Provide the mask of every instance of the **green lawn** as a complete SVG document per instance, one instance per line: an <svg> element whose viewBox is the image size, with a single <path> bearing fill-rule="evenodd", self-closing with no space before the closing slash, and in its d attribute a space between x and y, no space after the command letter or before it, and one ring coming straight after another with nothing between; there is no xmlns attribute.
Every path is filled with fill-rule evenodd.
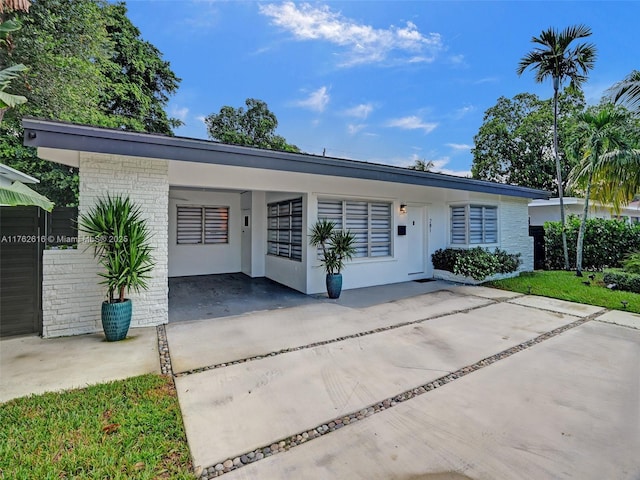
<svg viewBox="0 0 640 480"><path fill-rule="evenodd" d="M171 378L157 375L145 375L137 377L57 394L51 393L17 399L0 405L0 478L13 479L165 479L193 479L190 457L175 389Z"/></svg>
<svg viewBox="0 0 640 480"><path fill-rule="evenodd" d="M622 301L627 302L626 310L635 313L640 313L640 294L629 292L613 290L606 288L602 281L603 274L599 272L584 272L584 277L576 277L575 272L559 271L537 271L522 274L518 277L488 283L487 285L506 290L548 297L620 310L625 310ZM595 279L591 280L588 275L595 274ZM584 285L587 280L591 285Z"/></svg>

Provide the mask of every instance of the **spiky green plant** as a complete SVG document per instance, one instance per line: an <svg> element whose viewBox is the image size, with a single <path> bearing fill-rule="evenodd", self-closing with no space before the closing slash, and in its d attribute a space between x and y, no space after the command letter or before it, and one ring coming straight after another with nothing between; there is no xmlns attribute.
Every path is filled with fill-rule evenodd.
<svg viewBox="0 0 640 480"><path fill-rule="evenodd" d="M355 245L355 236L349 230L345 231L336 227L335 223L325 219L321 219L311 228L310 237L310 244L315 247L320 247L322 255L321 259L321 263L327 274L339 274L344 268L344 262L350 260L356 252Z"/></svg>
<svg viewBox="0 0 640 480"><path fill-rule="evenodd" d="M114 303L114 293L118 294L118 302L123 302L125 298L125 291L147 289L151 271L155 264L151 255L152 248L150 244L151 235L145 220L141 217L141 210L128 197L118 196L112 197L100 198L94 207L80 217L79 224L79 230L87 235L86 239L94 249L94 256L105 271L98 274L105 279L100 284L107 286L109 302Z"/></svg>

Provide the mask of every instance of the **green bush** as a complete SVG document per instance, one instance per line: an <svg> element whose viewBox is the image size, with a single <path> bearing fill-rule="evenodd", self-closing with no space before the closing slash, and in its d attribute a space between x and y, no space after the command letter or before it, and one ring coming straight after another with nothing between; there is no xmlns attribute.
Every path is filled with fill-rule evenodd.
<svg viewBox="0 0 640 480"><path fill-rule="evenodd" d="M640 293L640 274L622 271L622 269L607 269L604 271L603 282L608 285L615 284L617 289L636 293Z"/></svg>
<svg viewBox="0 0 640 480"><path fill-rule="evenodd" d="M622 263L624 271L629 273L640 274L640 252L635 252L630 254L626 257Z"/></svg>
<svg viewBox="0 0 640 480"><path fill-rule="evenodd" d="M586 221L583 254L583 269L590 270L601 270L608 267L620 267L625 256L631 252L640 250L640 224L629 224L620 220L608 220L597 218L591 218ZM546 265L549 270L564 269L564 262L560 222L545 222L545 234ZM575 267L577 237L581 219L571 215L566 221L566 229L570 266Z"/></svg>
<svg viewBox="0 0 640 480"><path fill-rule="evenodd" d="M520 254L510 254L497 248L493 253L481 247L477 247L470 249L439 249L432 254L432 260L433 264L436 269L449 271L456 274L474 278L476 280L481 280L489 276L499 273L510 273L516 271L521 262L520 258Z"/></svg>

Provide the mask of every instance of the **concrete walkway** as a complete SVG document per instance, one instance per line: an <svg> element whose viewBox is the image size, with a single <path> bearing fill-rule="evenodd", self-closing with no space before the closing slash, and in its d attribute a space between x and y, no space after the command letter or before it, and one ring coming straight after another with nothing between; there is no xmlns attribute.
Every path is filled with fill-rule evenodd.
<svg viewBox="0 0 640 480"><path fill-rule="evenodd" d="M103 333L51 339L44 339L34 335L0 340L0 402L27 395L82 387L130 377L147 373L160 373L157 336L155 327L132 328L126 340L119 342L105 342Z"/></svg>

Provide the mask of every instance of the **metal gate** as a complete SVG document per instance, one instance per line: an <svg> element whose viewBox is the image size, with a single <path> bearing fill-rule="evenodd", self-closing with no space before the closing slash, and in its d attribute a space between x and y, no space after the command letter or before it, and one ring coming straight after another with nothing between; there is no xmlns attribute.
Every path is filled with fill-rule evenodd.
<svg viewBox="0 0 640 480"><path fill-rule="evenodd" d="M37 207L0 207L0 336L40 333L42 322L41 294L42 276L42 252L44 247L45 227L45 212Z"/></svg>

